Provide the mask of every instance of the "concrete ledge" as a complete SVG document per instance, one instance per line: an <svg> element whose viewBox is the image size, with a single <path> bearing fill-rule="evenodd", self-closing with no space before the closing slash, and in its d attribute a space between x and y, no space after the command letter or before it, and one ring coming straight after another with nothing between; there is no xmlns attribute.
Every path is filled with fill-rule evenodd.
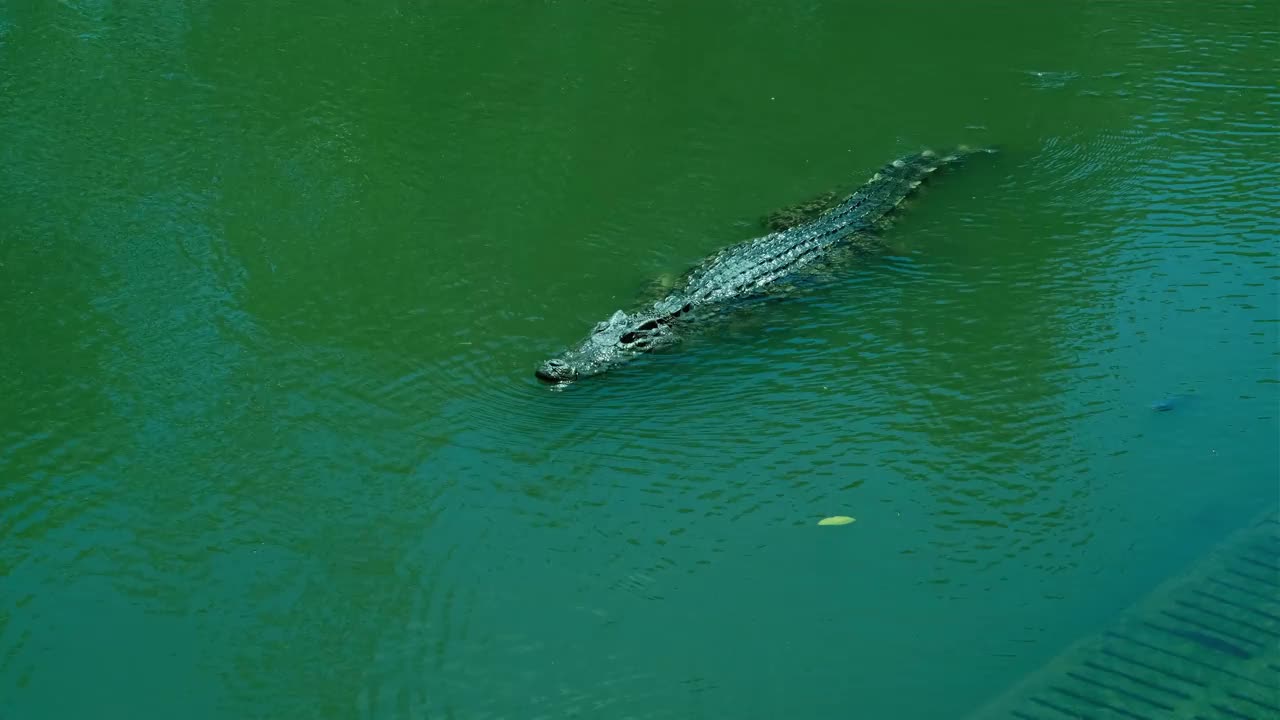
<svg viewBox="0 0 1280 720"><path fill-rule="evenodd" d="M970 716L970 720L1227 720L1280 718L1280 519L1273 510L1214 549L1188 571L1170 579L1129 610L1108 630L1080 641L1000 697Z"/></svg>

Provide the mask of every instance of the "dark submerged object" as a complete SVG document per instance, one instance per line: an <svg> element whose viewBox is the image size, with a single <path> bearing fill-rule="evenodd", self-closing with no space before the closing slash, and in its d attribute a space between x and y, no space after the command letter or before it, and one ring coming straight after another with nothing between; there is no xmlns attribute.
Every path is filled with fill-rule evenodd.
<svg viewBox="0 0 1280 720"><path fill-rule="evenodd" d="M1177 394L1175 395L1167 395L1149 404L1149 407L1156 412L1168 412L1183 409L1193 404L1195 397L1189 394Z"/></svg>
<svg viewBox="0 0 1280 720"><path fill-rule="evenodd" d="M886 217L932 173L977 152L995 152L962 148L944 156L930 151L905 156L885 165L857 190L833 205L833 194L770 216L765 225L773 232L724 249L687 272L669 295L648 306L627 314L619 309L608 319L597 324L585 339L558 357L543 362L534 373L542 381L559 385L610 370L641 354L679 343L680 329L693 320L761 294L779 280L819 260L828 259L839 246L867 250L874 246L874 234Z"/></svg>

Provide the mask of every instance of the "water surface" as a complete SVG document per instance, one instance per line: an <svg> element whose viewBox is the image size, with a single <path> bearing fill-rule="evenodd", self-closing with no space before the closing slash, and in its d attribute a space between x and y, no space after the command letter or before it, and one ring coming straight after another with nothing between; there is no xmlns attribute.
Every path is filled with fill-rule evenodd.
<svg viewBox="0 0 1280 720"><path fill-rule="evenodd" d="M1277 295L1280 3L877 3L367 3L11 2L0 6L0 544L0 718L963 717L1277 501ZM665 354L556 394L534 380L533 367L636 298L647 283L756 232L767 211L855 181L898 154L960 143L1000 145L1002 153L932 183L886 235L886 252ZM1150 407L1170 395L1195 399L1165 413ZM817 527L826 515L855 515L854 525Z"/></svg>

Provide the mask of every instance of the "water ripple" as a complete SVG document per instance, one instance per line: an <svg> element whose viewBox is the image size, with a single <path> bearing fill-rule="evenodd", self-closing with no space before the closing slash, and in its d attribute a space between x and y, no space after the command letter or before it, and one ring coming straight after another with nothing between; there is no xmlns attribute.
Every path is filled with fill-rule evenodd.
<svg viewBox="0 0 1280 720"><path fill-rule="evenodd" d="M773 6L732 15L667 4L412 7L113 5L88 2L2 12L4 225L0 396L11 399L0 439L0 715L81 715L110 710L238 716L489 717L776 715L847 713L847 688L868 716L929 717L1019 673L1212 541L1237 513L1273 496L1277 340L1276 33L1271 4L1110 3L1028 10L1025 19L1062 18L1067 44L1008 39L1008 25L951 23L891 11L852 43L847 8ZM754 218L926 137L929 143L969 126L1007 147L1002 154L933 185L886 235L887 250L597 380L552 393L532 377L533 364L663 278L759 228ZM905 699L886 678L910 666L961 658L973 671L933 676L938 693ZM1150 409L1166 393L1195 400L1164 414ZM828 532L818 518L855 515L858 523ZM120 650L119 673L96 661L104 647Z"/></svg>

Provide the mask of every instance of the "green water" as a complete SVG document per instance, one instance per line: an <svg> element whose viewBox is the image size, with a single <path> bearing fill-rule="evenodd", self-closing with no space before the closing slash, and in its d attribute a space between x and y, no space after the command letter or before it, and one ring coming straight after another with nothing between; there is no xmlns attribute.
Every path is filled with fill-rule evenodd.
<svg viewBox="0 0 1280 720"><path fill-rule="evenodd" d="M103 2L4 0L0 15L0 718L959 718L1092 630L1278 500L1280 2L685 3ZM765 212L856 180L899 153L965 142L1004 149L933 183L886 236L888 251L783 301L597 381L550 393L531 370L660 278L755 232ZM1148 405L1171 393L1189 396L1172 413ZM855 515L854 525L817 527L825 515Z"/></svg>

